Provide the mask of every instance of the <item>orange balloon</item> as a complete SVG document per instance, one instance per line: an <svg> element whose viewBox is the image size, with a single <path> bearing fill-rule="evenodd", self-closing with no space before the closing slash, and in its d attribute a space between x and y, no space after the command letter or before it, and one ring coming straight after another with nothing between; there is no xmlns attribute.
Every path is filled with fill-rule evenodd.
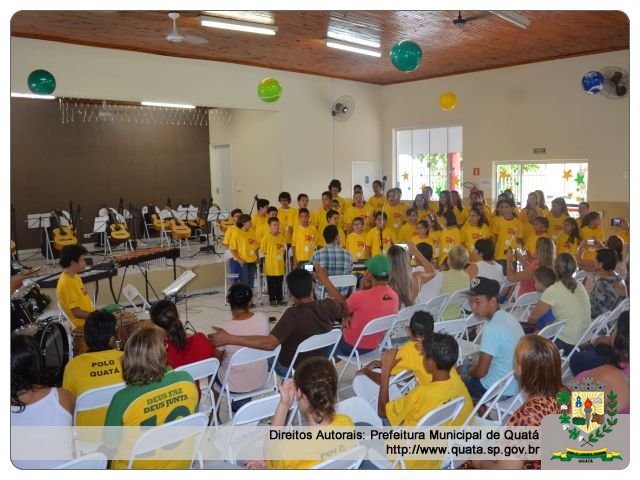
<svg viewBox="0 0 640 480"><path fill-rule="evenodd" d="M453 110L456 106L457 102L457 98L455 94L451 92L444 92L440 97L439 103L442 110L449 111Z"/></svg>

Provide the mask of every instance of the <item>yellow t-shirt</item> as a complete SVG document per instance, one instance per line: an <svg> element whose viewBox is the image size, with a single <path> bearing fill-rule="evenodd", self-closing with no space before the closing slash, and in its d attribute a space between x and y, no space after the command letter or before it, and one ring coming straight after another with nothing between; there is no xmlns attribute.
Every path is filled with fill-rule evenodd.
<svg viewBox="0 0 640 480"><path fill-rule="evenodd" d="M315 226L311 225L304 227L300 225L293 231L292 242L292 246L295 247L295 260L298 262L304 262L309 260L316 248L316 243L317 231Z"/></svg>
<svg viewBox="0 0 640 480"><path fill-rule="evenodd" d="M441 264L444 262L447 257L452 246L461 244L461 234L460 230L456 227L450 229L449 228L443 229L440 233L440 239L439 244L440 250L438 258L438 263Z"/></svg>
<svg viewBox="0 0 640 480"><path fill-rule="evenodd" d="M372 208L373 212L375 212L380 211L385 200L384 194L379 197L373 196L368 199L367 204L368 205Z"/></svg>
<svg viewBox="0 0 640 480"><path fill-rule="evenodd" d="M468 222L463 225L460 232L461 236L461 241L470 254L474 249L474 245L477 240L491 238L491 233L490 229L488 225L484 224L481 227L473 226Z"/></svg>
<svg viewBox="0 0 640 480"><path fill-rule="evenodd" d="M597 239L604 244L605 238L604 230L600 227L593 229L588 226L585 226L580 229L580 234L583 240ZM589 245L584 249L583 258L585 260L592 260L596 258L598 247L594 245Z"/></svg>
<svg viewBox="0 0 640 480"><path fill-rule="evenodd" d="M524 243L524 248L529 255L536 258L536 243L539 238L550 238L548 234L544 233L538 234L534 232L528 236Z"/></svg>
<svg viewBox="0 0 640 480"><path fill-rule="evenodd" d="M363 232L366 233L371 229L371 221L373 217L373 211L370 206L365 204L362 208L358 208L354 206L349 207L346 212L344 216L344 226L347 227L351 225L355 217L360 217L364 220Z"/></svg>
<svg viewBox="0 0 640 480"><path fill-rule="evenodd" d="M534 234L535 230L534 225L533 225L527 221L528 222L521 222L522 224L523 230L523 234L522 239L523 237L523 242L526 244L527 239L533 234Z"/></svg>
<svg viewBox="0 0 640 480"><path fill-rule="evenodd" d="M391 375L395 375L404 370L412 371L419 384L424 385L430 383L432 379L432 375L426 371L423 361L423 356L418 349L415 341L409 340L399 348L396 357L399 361L391 371Z"/></svg>
<svg viewBox="0 0 640 480"><path fill-rule="evenodd" d="M366 234L364 233L357 234L353 232L347 236L346 243L346 249L351 253L354 262L361 261L367 258L366 253Z"/></svg>
<svg viewBox="0 0 640 480"><path fill-rule="evenodd" d="M229 226L226 231L223 240L223 244L227 246L227 247L230 245L231 239L237 232L239 230L235 224L234 224L230 226Z"/></svg>
<svg viewBox="0 0 640 480"><path fill-rule="evenodd" d="M528 214L528 210L525 208L519 211L518 218L520 220L523 225L529 223ZM542 217L546 217L547 212L543 209L536 207L536 215Z"/></svg>
<svg viewBox="0 0 640 480"><path fill-rule="evenodd" d="M495 245L495 260L504 260L506 257L505 251L509 248L516 248L517 244L517 239L522 239L522 223L515 217L510 220L506 220L504 217L496 216L493 221L492 228L492 232L496 238Z"/></svg>
<svg viewBox="0 0 640 480"><path fill-rule="evenodd" d="M65 314L76 328L84 326L85 320L75 317L72 312L72 309L79 308L88 312L92 312L96 310L90 297L83 284L81 277L77 274L72 276L63 271L58 281L56 289L56 294L61 307Z"/></svg>
<svg viewBox="0 0 640 480"><path fill-rule="evenodd" d="M291 243L291 231L286 227L292 224L294 218L298 217L298 209L291 207L287 209L279 208L278 211L278 218L280 221L280 228L284 233L287 243Z"/></svg>
<svg viewBox="0 0 640 480"><path fill-rule="evenodd" d="M317 464L327 460L333 456L356 447L357 445L355 440L323 440L306 440L298 443L299 447L304 451L312 452L312 456L319 456L322 460L267 460L267 468L288 470L297 469L309 469ZM352 427L355 425L349 416L342 414L336 414L331 423L326 427ZM276 443L273 447L278 453L283 454L286 443ZM324 427L314 427L318 429Z"/></svg>
<svg viewBox="0 0 640 480"><path fill-rule="evenodd" d="M411 237L417 236L417 225L412 225L409 223L405 223L400 229L398 234L398 238L399 242L404 243L411 241Z"/></svg>
<svg viewBox="0 0 640 480"><path fill-rule="evenodd" d="M440 238L442 230L431 230L428 235L426 243L431 244L433 251L433 258L438 259L440 252Z"/></svg>
<svg viewBox="0 0 640 480"><path fill-rule="evenodd" d="M386 213L388 221L387 222L389 227L394 231L397 236L402 226L406 220L406 212L407 208L405 204L401 203L395 206L391 206L388 202L384 207L384 212Z"/></svg>
<svg viewBox="0 0 640 480"><path fill-rule="evenodd" d="M548 233L551 239L555 241L558 237L563 231L563 224L565 220L570 217L567 215L562 215L558 218L554 217L552 214L548 214L547 218L549 223Z"/></svg>
<svg viewBox="0 0 640 480"><path fill-rule="evenodd" d="M313 217L312 222L316 228L318 232L322 232L328 224L328 219L327 221L326 215L329 210L325 210L322 206L314 213L314 219Z"/></svg>
<svg viewBox="0 0 640 480"><path fill-rule="evenodd" d="M238 229L237 233L232 237L229 248L236 251L239 257L247 263L253 263L257 261L258 257L257 252L259 245L257 241L255 232L251 229L245 232L244 230Z"/></svg>
<svg viewBox="0 0 640 480"><path fill-rule="evenodd" d="M458 375L450 375L449 380L432 382L425 384L420 384L406 395L398 399L389 402L386 406L386 414L390 424L394 426L415 426L424 415L459 396L463 396L465 400L464 406L459 414L453 421L444 426L461 426L473 410L473 404L466 387ZM441 466L442 460L405 460L406 467L410 469L421 468L437 469Z"/></svg>
<svg viewBox="0 0 640 480"><path fill-rule="evenodd" d="M339 202L340 206L340 212L344 212L345 210L345 206L347 206L347 203L345 199L339 195L337 195L331 200L336 200Z"/></svg>
<svg viewBox="0 0 640 480"><path fill-rule="evenodd" d="M268 232L262 239L260 245L260 250L265 254L264 265L264 274L268 276L283 276L285 271L285 239L282 234L274 235Z"/></svg>
<svg viewBox="0 0 640 480"><path fill-rule="evenodd" d="M255 229L255 234L257 243L260 244L262 240L269 232L269 227L268 223L266 223Z"/></svg>
<svg viewBox="0 0 640 480"><path fill-rule="evenodd" d="M569 242L569 236L566 232L562 232L558 237L555 242L556 248L556 254L565 253L569 253L575 257L577 253L577 249L580 243L577 239L572 243Z"/></svg>
<svg viewBox="0 0 640 480"><path fill-rule="evenodd" d="M420 243L427 243L431 245L429 241L429 237L428 234L425 238L421 238L419 235L415 235L410 239L413 244L417 245Z"/></svg>
<svg viewBox="0 0 640 480"><path fill-rule="evenodd" d="M428 220L427 219L428 217L433 214L433 211L429 208L425 209L418 209L418 221Z"/></svg>
<svg viewBox="0 0 640 480"><path fill-rule="evenodd" d="M268 223L268 215L262 216L256 213L252 217L251 222L252 220L252 229L256 231L257 231L260 226L264 224Z"/></svg>
<svg viewBox="0 0 640 480"><path fill-rule="evenodd" d="M387 227L383 231L382 241L383 243L382 253L380 246L380 232L377 228L369 231L366 236L366 247L371 248L371 256L380 255L386 255L389 248L396 243L396 236L394 232L391 228Z"/></svg>

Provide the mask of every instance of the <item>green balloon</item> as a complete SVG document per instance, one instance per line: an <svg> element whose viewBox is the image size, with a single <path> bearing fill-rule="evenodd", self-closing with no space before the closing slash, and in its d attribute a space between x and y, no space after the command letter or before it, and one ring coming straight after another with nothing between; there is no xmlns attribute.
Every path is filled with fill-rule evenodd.
<svg viewBox="0 0 640 480"><path fill-rule="evenodd" d="M282 93L282 87L279 82L279 81L273 78L264 78L258 85L258 94L261 100L268 103L272 103L277 101L280 97Z"/></svg>
<svg viewBox="0 0 640 480"><path fill-rule="evenodd" d="M401 71L408 72L415 70L420 65L422 58L422 51L419 45L412 41L408 40L404 40L395 44L390 51L390 59L394 66Z"/></svg>
<svg viewBox="0 0 640 480"><path fill-rule="evenodd" d="M48 95L52 94L56 86L56 82L54 76L46 70L39 69L32 72L28 77L28 87L32 93L42 95Z"/></svg>

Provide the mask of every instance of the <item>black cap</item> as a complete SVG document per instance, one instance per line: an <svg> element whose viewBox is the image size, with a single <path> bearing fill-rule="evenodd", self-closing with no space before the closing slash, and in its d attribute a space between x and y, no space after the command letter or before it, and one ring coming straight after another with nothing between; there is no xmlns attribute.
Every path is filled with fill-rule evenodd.
<svg viewBox="0 0 640 480"><path fill-rule="evenodd" d="M500 289L500 284L495 280L484 277L476 277L471 280L471 289L463 292L468 295L483 295L489 298L496 297L499 295Z"/></svg>

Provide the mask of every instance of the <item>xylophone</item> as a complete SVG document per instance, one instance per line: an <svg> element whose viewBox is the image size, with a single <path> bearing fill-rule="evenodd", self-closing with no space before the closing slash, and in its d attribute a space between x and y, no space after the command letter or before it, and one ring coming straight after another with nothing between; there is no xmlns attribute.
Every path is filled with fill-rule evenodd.
<svg viewBox="0 0 640 480"><path fill-rule="evenodd" d="M125 267L151 261L162 258L173 259L175 269L175 259L179 258L180 252L179 248L165 247L158 247L154 248L140 249L114 257L114 262L120 267Z"/></svg>

